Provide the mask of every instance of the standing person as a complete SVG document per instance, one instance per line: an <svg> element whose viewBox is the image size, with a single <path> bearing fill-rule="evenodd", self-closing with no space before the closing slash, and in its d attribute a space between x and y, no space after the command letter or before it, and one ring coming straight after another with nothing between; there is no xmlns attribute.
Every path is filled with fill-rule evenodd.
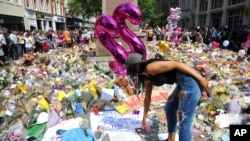
<svg viewBox="0 0 250 141"><path fill-rule="evenodd" d="M85 29L83 33L83 37L85 38L85 44L89 44L90 39L91 41L91 36L90 31L87 30L89 29Z"/></svg>
<svg viewBox="0 0 250 141"><path fill-rule="evenodd" d="M154 31L152 27L150 25L149 28L147 30L146 35L147 41L153 41Z"/></svg>
<svg viewBox="0 0 250 141"><path fill-rule="evenodd" d="M4 44L0 42L0 66L3 66L5 62L5 58L4 55L5 55L2 47L3 45Z"/></svg>
<svg viewBox="0 0 250 141"><path fill-rule="evenodd" d="M57 40L58 36L56 32L53 30L52 31L52 41L55 49L57 46Z"/></svg>
<svg viewBox="0 0 250 141"><path fill-rule="evenodd" d="M10 43L11 42L10 44L11 56L13 60L18 60L19 58L19 51L18 50L19 46L18 41L17 32L14 32L14 33L10 31L9 32ZM21 51L20 52L21 54Z"/></svg>
<svg viewBox="0 0 250 141"><path fill-rule="evenodd" d="M68 28L67 28L63 31L64 39L65 37L66 46L67 48L71 47L72 43L72 38L70 32Z"/></svg>
<svg viewBox="0 0 250 141"><path fill-rule="evenodd" d="M46 33L47 40L50 44L51 45L50 48L53 49L54 49L54 45L55 47L53 40L52 30L48 30Z"/></svg>
<svg viewBox="0 0 250 141"><path fill-rule="evenodd" d="M4 54L6 61L9 57L8 58L9 53L6 39L3 31L0 31L0 41L2 49L4 53Z"/></svg>
<svg viewBox="0 0 250 141"><path fill-rule="evenodd" d="M199 31L197 31L195 36L197 44L198 43L203 43L203 37Z"/></svg>
<svg viewBox="0 0 250 141"><path fill-rule="evenodd" d="M175 61L160 60L154 59L143 61L142 55L137 53L133 53L128 56L127 62L127 71L130 78L133 78L134 82L137 86L141 86L143 91L145 88L144 110L142 124L142 129L145 129L147 122L147 115L151 101L151 97L153 85L158 86L165 84L172 84L176 83L177 85L175 89L168 99L168 100L165 106L165 110L167 119L168 131L169 132L168 141L175 141L175 135L177 131L177 119L179 119L179 141L191 141L192 135L192 122L195 114L195 110L202 93L202 89L208 93L209 89L208 85L208 81L192 68L183 63ZM176 117L178 112L178 118Z"/></svg>
<svg viewBox="0 0 250 141"><path fill-rule="evenodd" d="M24 33L23 32L19 32L18 36L19 46L21 46L22 50L21 56L22 55L25 53L26 53L25 42L24 37Z"/></svg>
<svg viewBox="0 0 250 141"><path fill-rule="evenodd" d="M33 46L35 41L34 40L34 39L30 32L25 32L24 36L25 34L24 40L25 38L25 47L27 52L29 52L33 53L34 51L34 46Z"/></svg>
<svg viewBox="0 0 250 141"><path fill-rule="evenodd" d="M159 25L156 25L155 29L156 37L157 42L158 40L162 40L161 27L160 29Z"/></svg>
<svg viewBox="0 0 250 141"><path fill-rule="evenodd" d="M202 35L203 39L203 42L207 45L209 45L211 43L212 39L212 33L208 26L206 27L205 28Z"/></svg>
<svg viewBox="0 0 250 141"><path fill-rule="evenodd" d="M171 35L171 31L168 29L166 29L166 31L164 35L164 40L166 41L170 41Z"/></svg>
<svg viewBox="0 0 250 141"><path fill-rule="evenodd" d="M56 42L58 46L65 47L66 43L65 42L65 38L62 31L60 30L59 29L58 34L57 41Z"/></svg>

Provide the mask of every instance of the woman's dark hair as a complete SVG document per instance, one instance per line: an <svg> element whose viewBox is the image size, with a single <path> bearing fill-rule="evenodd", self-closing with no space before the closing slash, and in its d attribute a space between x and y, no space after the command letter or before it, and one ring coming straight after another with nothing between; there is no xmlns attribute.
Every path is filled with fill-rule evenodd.
<svg viewBox="0 0 250 141"><path fill-rule="evenodd" d="M152 58L154 59L150 59L144 62L137 63L128 65L127 70L127 74L129 79L133 81L134 85L134 89L136 90L136 94L138 94L142 92L143 90L144 92L145 84L144 86L144 82L146 78L146 76L144 75L139 75L142 74L145 70L147 65L150 63L157 61L164 60L161 58L162 59L156 58Z"/></svg>
<svg viewBox="0 0 250 141"><path fill-rule="evenodd" d="M155 59L158 60L164 60L164 58L161 54L157 53L156 55L155 53Z"/></svg>

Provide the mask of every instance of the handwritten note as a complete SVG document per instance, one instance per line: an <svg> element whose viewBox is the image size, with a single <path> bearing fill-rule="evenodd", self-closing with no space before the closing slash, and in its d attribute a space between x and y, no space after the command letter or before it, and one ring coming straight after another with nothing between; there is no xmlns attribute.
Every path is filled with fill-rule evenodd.
<svg viewBox="0 0 250 141"><path fill-rule="evenodd" d="M138 110L138 114L135 114L132 112L129 113L124 115L120 114L116 111L103 111L98 113L100 114L96 115L94 113L90 113L91 125L92 130L96 130L98 126L99 126L107 130L121 130L131 131L141 127L141 122L143 115L143 108L139 109Z"/></svg>
<svg viewBox="0 0 250 141"><path fill-rule="evenodd" d="M139 108L143 107L144 100L145 96L145 93L138 95L134 95L124 99L124 100L120 102L115 104L114 106L117 111L121 114L127 114L129 112ZM167 100L167 99L171 93L171 91L157 90L153 90L152 92L151 99L151 103L156 103L154 104L166 102ZM125 108L126 107L128 108Z"/></svg>

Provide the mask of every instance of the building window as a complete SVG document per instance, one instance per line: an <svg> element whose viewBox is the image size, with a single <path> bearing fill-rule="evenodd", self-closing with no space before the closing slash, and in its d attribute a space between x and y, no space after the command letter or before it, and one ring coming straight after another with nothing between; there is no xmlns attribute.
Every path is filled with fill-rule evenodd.
<svg viewBox="0 0 250 141"><path fill-rule="evenodd" d="M58 15L60 15L60 4L59 0L57 0L56 5L57 12L55 13Z"/></svg>
<svg viewBox="0 0 250 141"><path fill-rule="evenodd" d="M41 11L45 11L43 10L45 9L43 0L40 0L41 4L40 9Z"/></svg>
<svg viewBox="0 0 250 141"><path fill-rule="evenodd" d="M245 0L229 0L228 5L233 5L241 3L245 3L247 1Z"/></svg>
<svg viewBox="0 0 250 141"><path fill-rule="evenodd" d="M199 12L200 10L200 12L207 11L208 3L208 1L206 0L202 0L204 1L201 1L200 6Z"/></svg>
<svg viewBox="0 0 250 141"><path fill-rule="evenodd" d="M30 0L29 0L24 1L26 2L26 8L30 8Z"/></svg>
<svg viewBox="0 0 250 141"><path fill-rule="evenodd" d="M220 8L223 6L223 1L225 0L212 0L212 4L211 9L215 9Z"/></svg>
<svg viewBox="0 0 250 141"><path fill-rule="evenodd" d="M229 27L234 28L238 28L238 30L241 26L243 22L244 10L244 8L238 8L240 9L229 10L228 13L228 18L227 22Z"/></svg>
<svg viewBox="0 0 250 141"><path fill-rule="evenodd" d="M46 0L46 11L50 12L50 4L49 0Z"/></svg>
<svg viewBox="0 0 250 141"><path fill-rule="evenodd" d="M204 27L206 24L206 15L200 15L199 18L199 25L200 27Z"/></svg>
<svg viewBox="0 0 250 141"><path fill-rule="evenodd" d="M60 15L62 15L63 17L64 13L64 5L62 3L60 8L61 10Z"/></svg>
<svg viewBox="0 0 250 141"><path fill-rule="evenodd" d="M56 14L55 8L55 4L54 0L52 0L52 13L55 14Z"/></svg>
<svg viewBox="0 0 250 141"><path fill-rule="evenodd" d="M37 4L36 0L34 0L34 10L37 10Z"/></svg>
<svg viewBox="0 0 250 141"><path fill-rule="evenodd" d="M4 0L8 3L13 3L12 0Z"/></svg>
<svg viewBox="0 0 250 141"><path fill-rule="evenodd" d="M21 4L20 0L14 0L14 3L17 5L21 5Z"/></svg>

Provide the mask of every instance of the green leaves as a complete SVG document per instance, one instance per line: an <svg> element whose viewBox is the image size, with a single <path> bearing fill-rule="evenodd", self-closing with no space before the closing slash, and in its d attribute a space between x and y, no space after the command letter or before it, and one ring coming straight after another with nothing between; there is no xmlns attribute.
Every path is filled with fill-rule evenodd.
<svg viewBox="0 0 250 141"><path fill-rule="evenodd" d="M143 21L147 23L153 24L159 20L162 20L163 13L159 14L156 14L156 1L154 0L138 0L138 5L141 11L142 11L143 17Z"/></svg>
<svg viewBox="0 0 250 141"><path fill-rule="evenodd" d="M100 14L101 14L102 8L101 10L102 1L100 0L70 0L68 3L69 13L72 15L80 15L84 18L88 18L92 16L96 16Z"/></svg>
<svg viewBox="0 0 250 141"><path fill-rule="evenodd" d="M71 0L68 2L69 12L70 14L75 15L80 15L84 13L85 11L83 3L79 0Z"/></svg>

